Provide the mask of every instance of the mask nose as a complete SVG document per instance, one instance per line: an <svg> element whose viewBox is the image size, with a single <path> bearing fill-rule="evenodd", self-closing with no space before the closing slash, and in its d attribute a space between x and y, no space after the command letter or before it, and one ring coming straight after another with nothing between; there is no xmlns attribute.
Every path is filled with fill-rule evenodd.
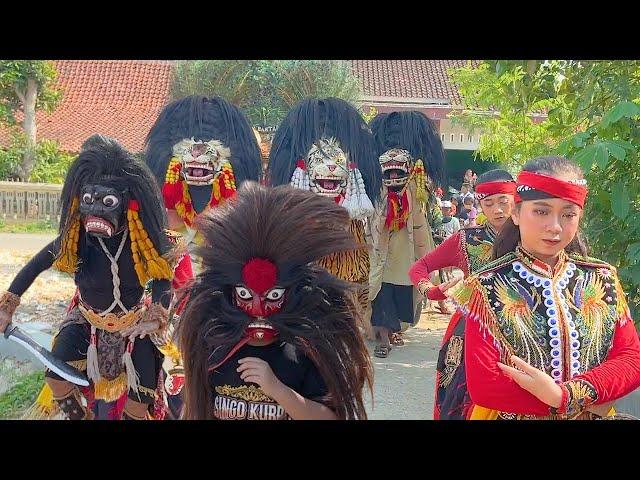
<svg viewBox="0 0 640 480"><path fill-rule="evenodd" d="M256 294L253 298L252 303L252 314L257 317L265 317L266 315L264 308L264 304L261 298L257 295Z"/></svg>
<svg viewBox="0 0 640 480"><path fill-rule="evenodd" d="M197 158L206 152L206 148L205 145L201 144L195 144L197 145L193 145L191 149L191 153L192 157Z"/></svg>

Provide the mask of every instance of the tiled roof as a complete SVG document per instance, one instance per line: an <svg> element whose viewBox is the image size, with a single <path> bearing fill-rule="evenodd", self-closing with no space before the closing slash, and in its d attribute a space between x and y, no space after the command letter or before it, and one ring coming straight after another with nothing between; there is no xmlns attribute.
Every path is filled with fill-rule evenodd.
<svg viewBox="0 0 640 480"><path fill-rule="evenodd" d="M352 60L353 71L362 81L365 95L372 97L392 97L434 99L448 99L452 105L461 105L461 98L459 92L452 83L447 73L450 68L466 66L470 61L466 60ZM473 66L479 61L471 61Z"/></svg>
<svg viewBox="0 0 640 480"><path fill-rule="evenodd" d="M79 61L55 61L58 76L56 82L62 93L62 98L57 108L50 114L37 111L37 138L55 140L59 141L63 150L78 152L84 140L93 134L100 133L113 137L123 144L127 149L137 152L142 150L145 137L160 111L168 100L170 80L173 69L172 62L158 61L83 60ZM0 144L7 145L7 132L3 130L0 134Z"/></svg>
<svg viewBox="0 0 640 480"><path fill-rule="evenodd" d="M64 60L55 62L58 75L56 82L62 93L62 99L55 111L50 114L37 112L37 139L58 140L64 150L78 152L83 141L93 134L100 133L114 137L127 148L135 152L142 151L145 137L160 111L169 99L169 89L175 62L168 61L102 60ZM449 79L447 69L466 65L469 61L461 60L353 60L352 64L354 72L362 81L365 95L369 97L386 97L449 100L452 105L460 105L460 95ZM0 145L8 146L8 132L0 128Z"/></svg>

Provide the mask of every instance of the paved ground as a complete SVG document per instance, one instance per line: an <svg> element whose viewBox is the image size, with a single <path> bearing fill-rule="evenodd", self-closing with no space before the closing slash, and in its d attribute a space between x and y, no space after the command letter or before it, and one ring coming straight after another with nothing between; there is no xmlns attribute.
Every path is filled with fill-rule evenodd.
<svg viewBox="0 0 640 480"><path fill-rule="evenodd" d="M374 365L374 403L369 400L368 409L369 419L401 420L405 419L418 420L433 419L433 409L435 372L439 346L446 327L447 316L430 312L424 312L421 320L416 327L404 333L405 345L393 348L388 357L383 359L372 357ZM368 347L372 355L374 346L372 342Z"/></svg>
<svg viewBox="0 0 640 480"><path fill-rule="evenodd" d="M0 233L0 249L5 250L21 250L27 252L37 252L54 239L55 239L56 235L49 234L7 233Z"/></svg>

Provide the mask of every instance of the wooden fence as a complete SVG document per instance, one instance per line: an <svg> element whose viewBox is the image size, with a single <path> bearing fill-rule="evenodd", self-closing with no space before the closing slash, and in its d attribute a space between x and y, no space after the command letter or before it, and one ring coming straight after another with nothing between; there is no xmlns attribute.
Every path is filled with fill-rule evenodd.
<svg viewBox="0 0 640 480"><path fill-rule="evenodd" d="M58 224L59 220L59 206L62 189L62 184L32 183L4 181L0 181L0 218L7 221L42 220L52 221Z"/></svg>

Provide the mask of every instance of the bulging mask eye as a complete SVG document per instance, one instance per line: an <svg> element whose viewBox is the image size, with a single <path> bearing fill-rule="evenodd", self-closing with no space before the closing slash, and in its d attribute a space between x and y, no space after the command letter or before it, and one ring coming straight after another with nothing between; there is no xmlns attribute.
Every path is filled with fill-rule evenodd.
<svg viewBox="0 0 640 480"><path fill-rule="evenodd" d="M282 298L285 292L285 288L274 288L269 291L266 296L266 299L271 300L278 300Z"/></svg>
<svg viewBox="0 0 640 480"><path fill-rule="evenodd" d="M90 204L94 203L93 202L93 198L91 194L89 193L84 193L82 197L82 199L83 203Z"/></svg>
<svg viewBox="0 0 640 480"><path fill-rule="evenodd" d="M240 299L247 300L251 299L253 297L251 293L246 287L240 286L235 286L235 291L237 295Z"/></svg>
<svg viewBox="0 0 640 480"><path fill-rule="evenodd" d="M119 198L114 195L107 195L102 200L104 205L108 207L113 207L119 204Z"/></svg>

